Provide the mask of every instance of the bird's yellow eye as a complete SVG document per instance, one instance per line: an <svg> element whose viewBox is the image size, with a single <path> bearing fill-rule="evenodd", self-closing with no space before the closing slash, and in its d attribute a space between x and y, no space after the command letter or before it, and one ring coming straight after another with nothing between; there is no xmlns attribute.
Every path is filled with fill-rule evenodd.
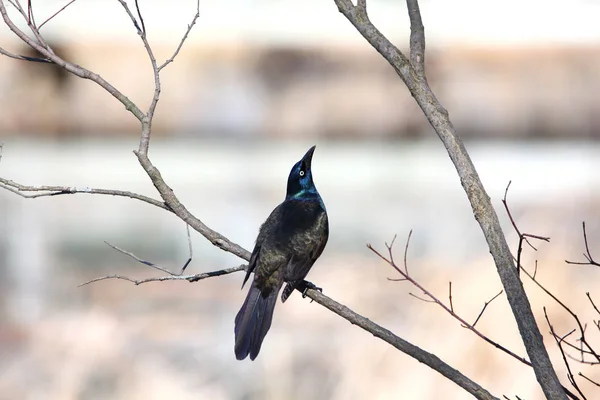
<svg viewBox="0 0 600 400"><path fill-rule="evenodd" d="M305 175L305 171L301 170L299 173L299 174L301 177Z"/></svg>

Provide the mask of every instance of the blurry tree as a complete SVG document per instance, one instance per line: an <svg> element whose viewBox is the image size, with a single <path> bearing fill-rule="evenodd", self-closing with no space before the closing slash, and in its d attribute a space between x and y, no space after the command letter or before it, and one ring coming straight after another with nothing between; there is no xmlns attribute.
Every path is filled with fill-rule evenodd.
<svg viewBox="0 0 600 400"><path fill-rule="evenodd" d="M406 0L411 27L410 53L407 57L377 29L369 19L366 0L357 0L356 6L349 0L334 0L339 10L394 69L405 84L444 145L456 169L477 221L486 239L528 355L529 361L512 353L514 357L532 367L538 382L547 399L580 398L562 386L552 365L519 276L520 266L519 257L515 263L494 209L471 160L446 111L428 85L425 69L425 34L417 0ZM0 177L0 187L26 198L80 193L114 195L128 197L151 204L174 214L206 238L214 245L247 261L250 255L248 251L207 226L188 211L175 195L149 157L149 150L153 117L161 94L161 71L173 61L180 51L199 16L199 2L194 16L172 56L161 64L157 61L147 37L147 32L137 0L133 11L124 0L118 0L129 17L148 55L154 78L154 91L149 107L144 111L117 89L95 72L61 58L40 32L40 28L76 0L72 0L41 24L36 22L31 0L24 8L18 0L0 0L0 13L7 27L38 56L14 54L0 47L1 54L18 60L54 64L76 76L93 81L115 97L140 123L141 134L138 149L134 152L139 162L159 193L161 200L126 191L54 186L26 186ZM492 394L437 357L415 346L316 290L309 290L307 294L311 299L435 370L458 385L478 399L497 399ZM404 270L396 265L389 245L389 256L376 253L394 267L404 279L409 281L485 340L499 346L475 330L476 323L468 324L454 313L450 285L449 306L443 304L410 277L405 260ZM244 270L243 266L195 275L170 274L164 277L136 280L116 275L93 280L114 278L128 280L136 284L160 280L186 280L192 282L211 277ZM30 34L17 26L7 11L7 4L11 5L25 22ZM548 321L568 368L568 363L562 352L562 345L579 348L556 335ZM569 368L570 383L581 397L586 398L578 387ZM599 363L600 358L589 345L581 354L593 355ZM519 255L524 241L533 236L519 233ZM583 339L584 328L577 319ZM594 263L588 248L588 262Z"/></svg>

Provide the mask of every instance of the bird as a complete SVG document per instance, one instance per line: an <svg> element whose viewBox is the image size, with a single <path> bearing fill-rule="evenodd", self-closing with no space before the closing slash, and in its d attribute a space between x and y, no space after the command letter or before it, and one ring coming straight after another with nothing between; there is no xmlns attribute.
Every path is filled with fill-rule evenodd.
<svg viewBox="0 0 600 400"><path fill-rule="evenodd" d="M328 215L323 201L314 183L311 165L316 146L312 146L301 159L292 168L288 177L286 196L283 202L274 209L260 228L242 285L242 289L254 271L253 280L244 302L235 319L235 355L238 360L243 360L249 355L251 360L255 359L259 353L263 341L271 325L274 310L279 292L285 283L281 298L283 304L296 288L305 294L308 289L320 289L313 284L304 280L310 269L323 252L329 237Z"/></svg>

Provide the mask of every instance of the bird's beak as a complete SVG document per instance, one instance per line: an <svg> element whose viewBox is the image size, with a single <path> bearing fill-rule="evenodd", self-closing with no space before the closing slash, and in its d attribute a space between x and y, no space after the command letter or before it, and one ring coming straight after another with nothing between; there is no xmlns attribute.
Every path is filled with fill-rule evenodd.
<svg viewBox="0 0 600 400"><path fill-rule="evenodd" d="M311 164L314 151L315 151L316 145L310 148L301 160L305 166L309 169L311 168Z"/></svg>

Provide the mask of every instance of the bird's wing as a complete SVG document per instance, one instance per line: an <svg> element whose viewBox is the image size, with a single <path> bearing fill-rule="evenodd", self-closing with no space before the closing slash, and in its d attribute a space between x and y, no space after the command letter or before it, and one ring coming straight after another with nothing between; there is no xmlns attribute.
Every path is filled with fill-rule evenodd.
<svg viewBox="0 0 600 400"><path fill-rule="evenodd" d="M295 249L298 256L291 260L287 271L289 275L286 274L286 280L303 280L316 260L322 254L328 239L328 221L326 212L320 212L311 226L307 229L293 236L292 241L292 245Z"/></svg>

